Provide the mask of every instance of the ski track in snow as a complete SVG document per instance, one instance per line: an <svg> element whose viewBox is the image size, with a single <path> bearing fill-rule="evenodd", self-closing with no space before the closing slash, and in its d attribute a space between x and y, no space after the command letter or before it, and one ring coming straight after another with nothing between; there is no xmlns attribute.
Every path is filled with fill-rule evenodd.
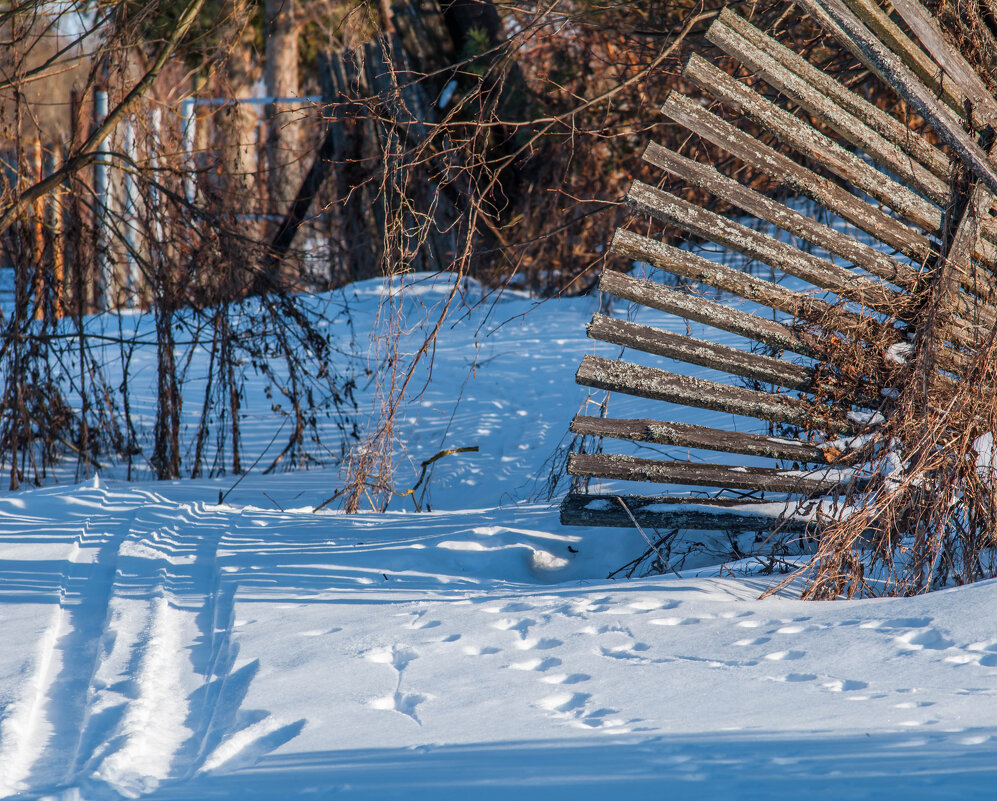
<svg viewBox="0 0 997 801"><path fill-rule="evenodd" d="M179 505L142 490L121 495L84 488L75 498L99 512L87 516L65 555L59 586L49 593L53 608L35 654L24 664L20 697L5 706L0 724L0 798L30 789L82 786L92 793L136 797L156 789L161 782L237 763L249 754L257 758L280 743L281 724L266 712L256 712L243 719L240 704L259 662L232 670L236 652L231 642L232 590L222 587L215 553L230 517L216 518L199 505ZM116 505L123 514L105 513Z"/></svg>

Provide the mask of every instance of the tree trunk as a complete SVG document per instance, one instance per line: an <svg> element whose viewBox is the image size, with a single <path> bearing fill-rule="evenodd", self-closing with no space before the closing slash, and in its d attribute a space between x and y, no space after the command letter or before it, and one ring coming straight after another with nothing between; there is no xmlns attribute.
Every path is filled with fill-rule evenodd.
<svg viewBox="0 0 997 801"><path fill-rule="evenodd" d="M302 148L301 104L276 102L267 106L267 135L266 148L269 215L285 215L304 174L301 166ZM300 90L298 76L298 37L297 0L266 0L264 21L265 51L264 81L266 94L274 98L298 97ZM276 228L273 224L268 226L271 232Z"/></svg>

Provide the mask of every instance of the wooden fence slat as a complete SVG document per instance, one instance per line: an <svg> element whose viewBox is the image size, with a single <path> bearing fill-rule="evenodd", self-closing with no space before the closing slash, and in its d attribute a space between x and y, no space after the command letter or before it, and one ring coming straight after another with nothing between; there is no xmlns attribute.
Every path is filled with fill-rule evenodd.
<svg viewBox="0 0 997 801"><path fill-rule="evenodd" d="M853 145L935 203L942 205L946 203L950 193L948 181L937 176L915 161L910 156L825 95L815 86L800 78L762 50L755 47L718 19L707 29L707 39L760 76L770 85Z"/></svg>
<svg viewBox="0 0 997 801"><path fill-rule="evenodd" d="M693 377L679 375L663 370L586 354L576 374L576 382L585 386L693 407L739 415L806 428L814 428L838 434L854 434L861 426L849 421L843 411L825 407L823 411L816 405L800 399L728 385Z"/></svg>
<svg viewBox="0 0 997 801"><path fill-rule="evenodd" d="M850 471L831 468L806 471L734 466L640 458L628 455L603 453L573 453L568 456L567 472L572 476L688 486L704 486L753 491L807 495L845 493L847 487L859 488L863 481L853 476Z"/></svg>
<svg viewBox="0 0 997 801"><path fill-rule="evenodd" d="M997 172L986 154L973 138L964 131L958 117L938 100L935 93L893 52L870 31L841 0L797 0L798 4L857 56L869 68L877 74L919 113L939 136L960 158L963 162L993 193L997 194ZM947 92L952 83L945 81L942 88ZM956 107L961 108L960 101L956 101Z"/></svg>
<svg viewBox="0 0 997 801"><path fill-rule="evenodd" d="M643 154L644 160L744 210L751 214L830 252L907 291L914 291L923 286L926 276L864 243L789 208L721 174L711 166L693 161L651 141ZM997 324L997 311L990 302L994 293L991 282L980 283L974 273L966 270L967 259L954 266L962 284L981 295L977 299L966 293L959 293L954 300L956 313L969 323L989 328ZM979 244L977 237L970 242L970 255Z"/></svg>
<svg viewBox="0 0 997 801"><path fill-rule="evenodd" d="M802 355L813 355L813 348L800 336L789 327L700 297L695 297L646 280L634 278L612 270L605 270L600 279L599 289L614 296L723 330L784 350L789 350Z"/></svg>
<svg viewBox="0 0 997 801"><path fill-rule="evenodd" d="M918 263L927 264L935 254L929 239L922 233L861 200L844 188L802 166L698 105L695 101L673 90L667 97L661 109L664 115L776 181L778 185L818 203L837 216Z"/></svg>
<svg viewBox="0 0 997 801"><path fill-rule="evenodd" d="M910 128L812 65L796 53L749 23L729 8L725 8L718 19L755 47L769 55L783 66L890 142L898 147L940 178L947 178L950 168L948 157L939 149L920 136L913 134Z"/></svg>
<svg viewBox="0 0 997 801"><path fill-rule="evenodd" d="M876 239L921 264L930 264L937 254L929 239L921 233L862 201L842 187L816 174L753 138L701 107L689 98L671 91L661 109L662 113L718 147L723 149L765 174L787 189L809 198ZM978 242L972 257L994 270L996 251L991 243ZM962 278L963 286L975 295L987 297L987 292L981 290L971 273ZM984 218L984 234L988 220Z"/></svg>
<svg viewBox="0 0 997 801"><path fill-rule="evenodd" d="M912 309L909 296L901 294L878 281L854 274L842 267L797 249L786 243L636 180L627 194L627 204L664 222L678 226L684 230L807 281L817 287L832 291L840 297L853 300L879 313L904 319Z"/></svg>
<svg viewBox="0 0 997 801"><path fill-rule="evenodd" d="M611 247L614 252L757 302L800 319L819 322L821 326L847 335L859 341L875 342L887 348L903 341L900 331L874 318L853 313L804 294L786 290L773 283L745 274L666 244L623 229L617 229ZM808 342L810 334L701 298L691 298L659 284L630 277L616 271L606 270L600 280L600 290L617 297L644 305L803 355L814 356L817 352ZM970 358L964 353L946 346L938 355L939 368L958 374L967 366Z"/></svg>
<svg viewBox="0 0 997 801"><path fill-rule="evenodd" d="M618 228L610 245L613 252L654 266L668 272L721 290L758 303L791 316L795 319L809 321L864 341L886 342L891 345L901 341L900 332L874 318L857 314L806 294L786 289L775 283L753 276L659 241ZM807 345L805 336L795 333L785 326L778 326L777 337L783 333L791 334L797 339L792 348L784 344L784 337L773 339L760 338L757 333L771 333L768 321L753 315L747 320L738 311L734 318L747 324L750 334L726 326L723 322L727 316L720 310L737 311L724 307L705 306L711 321L686 314L687 310L695 313L704 301L697 299L694 304L687 302L681 311L667 294L668 308L657 305L660 284L639 281L614 271L605 271L599 288L618 297L672 313L804 355L812 355L814 349Z"/></svg>
<svg viewBox="0 0 997 801"><path fill-rule="evenodd" d="M966 118L967 101L972 104L973 117L970 121L975 131L982 131L988 124L997 126L997 103L982 80L960 54L949 47L936 23L924 7L914 0L899 0L891 5L919 38L931 57L909 39L878 5L870 0L848 0L851 11L883 41L890 45L890 51L911 69L913 74L925 82L929 91L927 96L934 99L941 97L949 105L941 112L951 112L958 121ZM980 223L982 235L992 243L997 243L997 224L987 218ZM950 132L954 135L963 129L958 125ZM855 53L862 60L860 47Z"/></svg>
<svg viewBox="0 0 997 801"><path fill-rule="evenodd" d="M764 383L804 391L810 387L813 376L811 369L788 361L752 353L700 339L676 334L651 327L596 314L587 328L587 336L598 340L747 378Z"/></svg>
<svg viewBox="0 0 997 801"><path fill-rule="evenodd" d="M812 443L801 440L792 440L759 434L731 431L690 424L646 419L619 419L577 415L571 422L570 431L587 436L651 443L793 461L802 464L828 464L825 450Z"/></svg>
<svg viewBox="0 0 997 801"><path fill-rule="evenodd" d="M935 206L817 131L789 112L775 105L707 61L694 53L686 62L682 75L713 95L730 108L749 117L802 155L815 161L928 232L938 232L941 225L941 211Z"/></svg>
<svg viewBox="0 0 997 801"><path fill-rule="evenodd" d="M897 261L881 251L846 234L792 209L718 172L714 167L691 160L654 142L649 142L642 157L653 165L738 207L752 215L834 254L907 291L914 291L924 283L924 277L908 264Z"/></svg>
<svg viewBox="0 0 997 801"><path fill-rule="evenodd" d="M989 217L989 209L993 206L994 196L979 182L975 182L970 191L970 197L965 211L945 257L955 271L962 270L964 264L968 262L976 246L980 233L981 221ZM991 152L997 152L997 148L993 148Z"/></svg>
<svg viewBox="0 0 997 801"><path fill-rule="evenodd" d="M988 214L993 202L993 196L981 182L977 181L972 185L960 220L939 268L935 270L935 282L941 282L937 308L948 315L958 308L960 299L958 291L960 272L968 261L980 234L980 221L983 216ZM990 330L983 332L974 345L978 346L991 337Z"/></svg>
<svg viewBox="0 0 997 801"><path fill-rule="evenodd" d="M651 530L660 529L771 531L778 526L780 532L787 534L816 534L826 523L814 513L817 505L813 502L799 501L771 502L743 500L718 500L679 496L646 496L602 494L571 494L567 495L561 507L560 517L562 525L633 528L633 522L620 503L621 498L638 524Z"/></svg>

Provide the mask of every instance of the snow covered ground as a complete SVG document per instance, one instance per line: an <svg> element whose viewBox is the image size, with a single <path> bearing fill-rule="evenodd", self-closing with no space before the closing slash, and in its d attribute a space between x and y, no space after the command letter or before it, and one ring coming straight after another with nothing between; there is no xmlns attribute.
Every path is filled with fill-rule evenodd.
<svg viewBox="0 0 997 801"><path fill-rule="evenodd" d="M418 463L442 448L478 445L480 452L450 456L435 464L428 496L433 511L416 514L405 497L381 515L312 511L337 485L335 470L248 477L219 504L234 479L125 483L117 470L78 485L53 486L0 496L0 797L74 799L517 798L795 798L993 798L997 777L997 583L990 582L915 599L819 603L758 597L776 578L731 574L700 556L677 576L610 581L605 576L644 550L636 531L562 528L555 505L538 499L549 465L586 393L571 380L583 352L616 353L583 336L596 298L535 303L512 294L489 310L484 306L443 329L429 389L406 409L399 488L412 485ZM610 414L664 416L723 426L723 417L614 397ZM380 286L371 282L349 289L356 331L373 319ZM413 314L441 299L446 287L426 285L411 295ZM246 434L261 448L273 437L265 418L249 416ZM685 332L685 322L644 313L639 320Z"/></svg>

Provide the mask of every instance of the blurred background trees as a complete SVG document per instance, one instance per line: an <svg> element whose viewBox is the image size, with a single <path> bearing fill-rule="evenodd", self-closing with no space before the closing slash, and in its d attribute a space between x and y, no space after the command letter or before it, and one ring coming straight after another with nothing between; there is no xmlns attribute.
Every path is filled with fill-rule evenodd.
<svg viewBox="0 0 997 801"><path fill-rule="evenodd" d="M723 2L596 2L588 0L542 5L475 0L329 3L316 0L203 0L142 98L111 130L103 145L128 159L155 154L156 169L185 172L187 209L211 215L231 233L256 247L255 280L224 281L230 295L271 288L317 289L401 269L454 269L539 292L579 291L590 284L605 243L623 212L618 202L649 136L669 137L655 109L679 80L677 67L690 48L707 49L701 35ZM137 84L192 6L175 0L150 3L28 3L8 6L2 20L7 49L2 99L5 207L40 174L54 172ZM147 277L128 282L127 249L105 232L106 275L82 278L89 304L99 308L148 303ZM769 28L788 30L801 49L813 49L820 39L788 3L743 3L742 13ZM127 205L129 188L117 161L102 168L92 161L71 171L112 211ZM266 255L297 199L290 245ZM188 302L199 303L198 292L217 296L217 277L190 282ZM327 163L308 187L301 185L318 158ZM43 154L43 169L28 163L37 139Z"/></svg>

